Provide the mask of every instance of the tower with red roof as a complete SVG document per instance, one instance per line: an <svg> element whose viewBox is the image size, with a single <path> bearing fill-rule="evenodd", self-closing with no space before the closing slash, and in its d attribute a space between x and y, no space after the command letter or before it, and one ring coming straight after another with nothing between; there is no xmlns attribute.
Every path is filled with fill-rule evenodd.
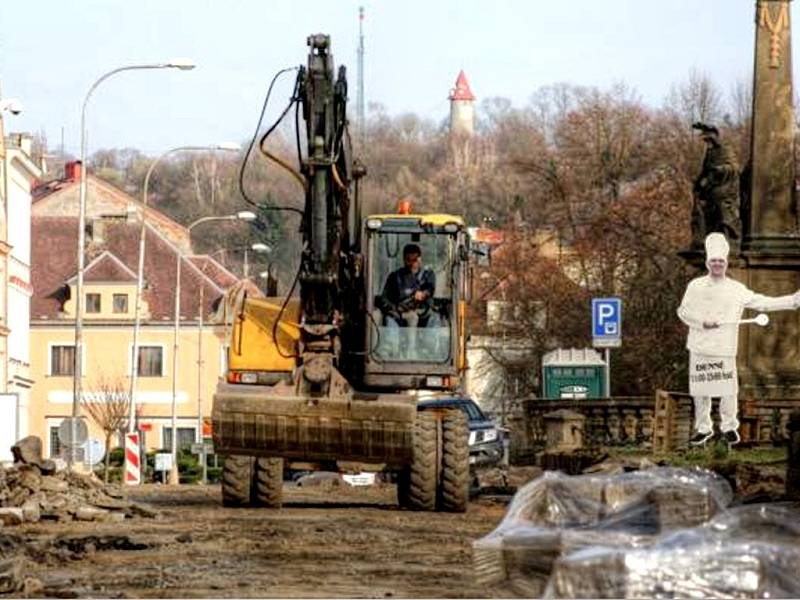
<svg viewBox="0 0 800 600"><path fill-rule="evenodd" d="M461 69L455 83L455 87L451 91L449 95L450 105L450 129L452 134L472 135L474 131L474 107L475 97L471 90L465 74Z"/></svg>

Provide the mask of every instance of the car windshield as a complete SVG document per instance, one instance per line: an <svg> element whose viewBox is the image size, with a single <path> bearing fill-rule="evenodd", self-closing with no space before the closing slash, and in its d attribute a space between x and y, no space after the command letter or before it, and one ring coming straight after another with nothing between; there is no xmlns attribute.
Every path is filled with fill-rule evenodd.
<svg viewBox="0 0 800 600"><path fill-rule="evenodd" d="M370 246L372 277L370 294L374 309L372 313L372 353L379 361L394 362L447 362L451 357L451 339L453 268L456 258L456 236L442 232L436 233L378 231L372 233Z"/></svg>
<svg viewBox="0 0 800 600"><path fill-rule="evenodd" d="M478 406L472 401L456 401L433 402L429 404L430 407L445 408L457 408L464 412L469 421L483 421L487 419Z"/></svg>
<svg viewBox="0 0 800 600"><path fill-rule="evenodd" d="M465 402L460 404L460 408L467 414L468 420L473 421L478 421L485 420L485 417L480 410L477 405L471 402Z"/></svg>

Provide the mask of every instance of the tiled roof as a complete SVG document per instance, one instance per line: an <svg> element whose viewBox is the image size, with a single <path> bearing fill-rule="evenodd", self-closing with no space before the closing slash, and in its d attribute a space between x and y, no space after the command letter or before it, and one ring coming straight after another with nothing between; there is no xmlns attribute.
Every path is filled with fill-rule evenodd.
<svg viewBox="0 0 800 600"><path fill-rule="evenodd" d="M456 80L455 87L450 94L449 99L452 100L474 101L475 97L471 91L465 74L463 70L461 70Z"/></svg>
<svg viewBox="0 0 800 600"><path fill-rule="evenodd" d="M223 288L227 288L239 281L238 277L217 261L208 255L194 255L186 257L204 273L210 277L217 285Z"/></svg>
<svg viewBox="0 0 800 600"><path fill-rule="evenodd" d="M84 269L84 281L88 283L93 282L126 282L128 283L137 281L137 274L112 253L107 250L92 260Z"/></svg>
<svg viewBox="0 0 800 600"><path fill-rule="evenodd" d="M34 292L31 304L31 320L59 318L62 305L68 294L66 283L76 275L77 217L32 217L32 243L31 274ZM147 226L144 272L145 284L144 298L149 304L152 320L160 321L173 319L176 287L176 263L179 254L177 248L154 228ZM226 278L220 273L210 276L203 273L193 260L181 260L181 315L188 319L197 319L200 289L203 289L204 319L211 313L226 287L235 281L234 277ZM102 243L88 243L87 248L87 265L94 257L99 259L95 265L98 269L98 275L108 273L103 263L110 264L103 256L106 251L119 261L125 269L136 272L138 263L139 225L122 221L108 223L104 230ZM215 261L208 259L211 266L216 265ZM86 283L91 283L85 271Z"/></svg>
<svg viewBox="0 0 800 600"><path fill-rule="evenodd" d="M127 216L130 210L139 215L143 212L142 200L121 190L110 183L91 174L87 174L87 222L94 218L116 215ZM38 217L58 217L77 214L80 183L77 179L63 179L46 183L33 190L32 215ZM185 251L189 251L189 233L185 227L154 207L152 197L148 207L148 221L175 243L181 244Z"/></svg>
<svg viewBox="0 0 800 600"><path fill-rule="evenodd" d="M65 281L77 271L77 240L78 234L77 219L69 217L32 217L31 256L31 281L34 288L34 293L31 299L31 319L48 318L57 318L63 302L66 298L64 291Z"/></svg>

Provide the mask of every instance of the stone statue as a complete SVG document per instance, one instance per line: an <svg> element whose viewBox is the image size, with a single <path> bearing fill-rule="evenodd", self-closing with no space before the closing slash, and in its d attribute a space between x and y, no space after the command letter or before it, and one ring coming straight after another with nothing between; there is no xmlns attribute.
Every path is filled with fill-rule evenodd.
<svg viewBox="0 0 800 600"><path fill-rule="evenodd" d="M699 122L692 125L693 129L698 129L701 133L701 138L707 145L701 172L695 181L693 190L694 200L692 215L692 226L693 248L701 247L706 235L715 232L723 233L735 248L739 246L741 240L740 197L740 187L738 165L733 151L721 141L718 128Z"/></svg>

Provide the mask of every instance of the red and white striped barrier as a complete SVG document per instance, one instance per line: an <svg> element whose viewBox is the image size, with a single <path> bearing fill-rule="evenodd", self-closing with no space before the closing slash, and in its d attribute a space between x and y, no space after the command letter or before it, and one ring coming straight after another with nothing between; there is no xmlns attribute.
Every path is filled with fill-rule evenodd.
<svg viewBox="0 0 800 600"><path fill-rule="evenodd" d="M139 433L128 433L125 437L125 472L124 483L132 485L137 485L141 483L141 471L139 447Z"/></svg>

